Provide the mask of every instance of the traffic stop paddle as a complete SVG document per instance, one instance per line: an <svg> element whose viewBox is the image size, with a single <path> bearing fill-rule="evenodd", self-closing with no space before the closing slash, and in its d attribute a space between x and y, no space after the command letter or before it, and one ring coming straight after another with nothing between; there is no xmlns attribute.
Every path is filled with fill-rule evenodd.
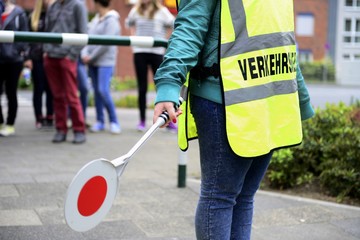
<svg viewBox="0 0 360 240"><path fill-rule="evenodd" d="M64 212L65 220L69 227L76 231L81 232L87 231L93 228L100 223L109 211L116 196L119 180L131 158L140 147L154 134L157 129L165 124L169 120L169 116L167 112L163 112L152 126L130 150L128 153L120 157L110 161L103 158L91 161L80 169L71 182L67 191L65 202ZM183 99L180 98L179 102L182 103Z"/></svg>

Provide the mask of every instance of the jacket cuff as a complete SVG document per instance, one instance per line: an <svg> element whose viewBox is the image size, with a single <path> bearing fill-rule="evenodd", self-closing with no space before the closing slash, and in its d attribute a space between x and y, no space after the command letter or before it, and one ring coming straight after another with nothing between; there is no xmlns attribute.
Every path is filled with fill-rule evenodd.
<svg viewBox="0 0 360 240"><path fill-rule="evenodd" d="M301 104L300 108L301 116L301 120L303 121L308 119L314 116L315 114L315 112L313 108L310 103L311 102L306 102L308 103Z"/></svg>
<svg viewBox="0 0 360 240"><path fill-rule="evenodd" d="M157 93L155 101L155 105L156 104L160 102L173 102L174 104L178 104L179 102L179 100L180 86L174 85L168 86L170 85L158 85L156 86L157 90Z"/></svg>

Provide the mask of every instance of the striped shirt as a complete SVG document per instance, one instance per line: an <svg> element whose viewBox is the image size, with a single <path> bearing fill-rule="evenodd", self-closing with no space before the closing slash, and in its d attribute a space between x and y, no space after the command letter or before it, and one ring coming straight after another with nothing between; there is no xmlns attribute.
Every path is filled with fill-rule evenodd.
<svg viewBox="0 0 360 240"><path fill-rule="evenodd" d="M166 7L163 7L157 11L152 19L146 17L139 14L135 8L132 8L125 22L127 27L135 27L135 36L149 36L158 39L166 39L167 29L173 29L174 20L175 18ZM165 53L165 48L161 47L151 48L133 47L133 53L152 53L162 55Z"/></svg>

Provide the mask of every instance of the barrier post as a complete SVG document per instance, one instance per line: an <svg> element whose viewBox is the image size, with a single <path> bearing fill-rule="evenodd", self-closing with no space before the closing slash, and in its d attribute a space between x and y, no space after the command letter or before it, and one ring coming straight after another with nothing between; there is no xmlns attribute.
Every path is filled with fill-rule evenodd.
<svg viewBox="0 0 360 240"><path fill-rule="evenodd" d="M187 159L187 154L186 150L185 152L179 149L178 160L178 188L182 188L186 187L186 177Z"/></svg>
<svg viewBox="0 0 360 240"><path fill-rule="evenodd" d="M12 43L17 42L32 42L51 43L71 45L110 45L129 46L150 47L167 47L167 39L156 39L152 37L132 36L103 35L80 34L76 33L61 33L39 32L12 31L0 30L0 42Z"/></svg>

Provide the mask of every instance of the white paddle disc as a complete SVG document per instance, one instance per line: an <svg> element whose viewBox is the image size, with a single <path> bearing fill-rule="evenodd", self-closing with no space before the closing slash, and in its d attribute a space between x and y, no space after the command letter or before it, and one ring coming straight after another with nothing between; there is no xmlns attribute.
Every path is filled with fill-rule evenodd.
<svg viewBox="0 0 360 240"><path fill-rule="evenodd" d="M103 159L97 159L99 160L94 160L85 165L75 176L69 186L65 202L65 219L68 225L75 231L82 232L89 230L99 224L103 219L110 209L116 196L118 184L118 178L116 169L110 161Z"/></svg>

